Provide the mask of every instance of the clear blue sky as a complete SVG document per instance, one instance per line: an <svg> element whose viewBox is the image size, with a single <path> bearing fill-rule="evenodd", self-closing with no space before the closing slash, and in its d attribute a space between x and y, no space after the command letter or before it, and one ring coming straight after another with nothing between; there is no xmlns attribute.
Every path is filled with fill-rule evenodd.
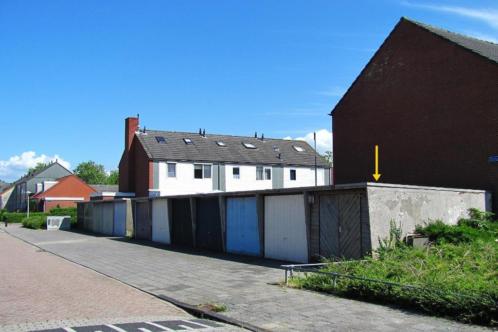
<svg viewBox="0 0 498 332"><path fill-rule="evenodd" d="M331 128L329 112L401 17L405 16L447 29L496 41L498 37L498 5L497 1L404 1L386 0L354 1L122 1L19 1L1 0L0 5L0 102L2 142L0 150L0 179L13 180L31 162L57 156L71 163L73 169L80 161L91 160L104 164L107 169L116 168L122 151L124 118L140 113L141 124L152 129L195 131L202 126L209 133L252 135L256 130L268 137L302 137L315 130ZM35 153L15 159L29 150Z"/></svg>

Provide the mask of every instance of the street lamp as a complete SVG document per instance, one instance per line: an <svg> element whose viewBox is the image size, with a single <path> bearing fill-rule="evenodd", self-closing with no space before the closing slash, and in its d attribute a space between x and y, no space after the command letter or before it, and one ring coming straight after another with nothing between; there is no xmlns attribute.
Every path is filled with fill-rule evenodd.
<svg viewBox="0 0 498 332"><path fill-rule="evenodd" d="M27 218L29 218L29 211L30 207L29 204L30 206L29 201L29 196L31 193L30 191L26 191L26 195L27 207Z"/></svg>

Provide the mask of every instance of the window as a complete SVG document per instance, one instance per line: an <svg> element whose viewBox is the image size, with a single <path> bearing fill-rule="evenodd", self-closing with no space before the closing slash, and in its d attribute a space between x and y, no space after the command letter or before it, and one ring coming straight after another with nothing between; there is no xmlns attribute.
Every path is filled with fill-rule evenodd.
<svg viewBox="0 0 498 332"><path fill-rule="evenodd" d="M256 180L271 180L271 168L268 167L258 166L256 168Z"/></svg>
<svg viewBox="0 0 498 332"><path fill-rule="evenodd" d="M296 171L295 169L291 169L290 172L290 179L291 181L295 181L296 179Z"/></svg>
<svg viewBox="0 0 498 332"><path fill-rule="evenodd" d="M293 148L298 152L304 152L305 150L303 147L299 146L293 145Z"/></svg>
<svg viewBox="0 0 498 332"><path fill-rule="evenodd" d="M217 141L216 144L221 147L226 147L226 143L225 143L221 141Z"/></svg>
<svg viewBox="0 0 498 332"><path fill-rule="evenodd" d="M211 165L203 165L203 174L204 178L211 178Z"/></svg>
<svg viewBox="0 0 498 332"><path fill-rule="evenodd" d="M168 177L176 177L176 164L174 163L167 163L167 167Z"/></svg>
<svg viewBox="0 0 498 332"><path fill-rule="evenodd" d="M250 149L256 149L256 146L255 145L251 143L244 142L242 143L245 148Z"/></svg>
<svg viewBox="0 0 498 332"><path fill-rule="evenodd" d="M235 179L240 179L240 169L239 167L234 167L232 170L234 180Z"/></svg>
<svg viewBox="0 0 498 332"><path fill-rule="evenodd" d="M265 175L265 180L271 180L271 168L266 168L264 169Z"/></svg>
<svg viewBox="0 0 498 332"><path fill-rule="evenodd" d="M189 145L193 144L192 140L189 138L183 138L183 139L185 143L185 144Z"/></svg>
<svg viewBox="0 0 498 332"><path fill-rule="evenodd" d="M203 164L194 164L194 178L196 179L211 178L211 165Z"/></svg>
<svg viewBox="0 0 498 332"><path fill-rule="evenodd" d="M256 169L256 180L263 180L263 167L261 166L257 166Z"/></svg>
<svg viewBox="0 0 498 332"><path fill-rule="evenodd" d="M164 144L166 143L166 139L162 136L157 136L155 137L157 142L157 143Z"/></svg>

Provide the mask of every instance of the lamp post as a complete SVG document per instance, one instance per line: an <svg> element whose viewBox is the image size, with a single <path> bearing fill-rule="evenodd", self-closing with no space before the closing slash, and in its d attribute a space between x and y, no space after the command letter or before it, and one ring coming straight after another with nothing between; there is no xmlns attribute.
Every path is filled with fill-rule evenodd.
<svg viewBox="0 0 498 332"><path fill-rule="evenodd" d="M26 195L27 207L27 218L29 218L29 213L30 207L29 196L31 193L30 191L26 191Z"/></svg>

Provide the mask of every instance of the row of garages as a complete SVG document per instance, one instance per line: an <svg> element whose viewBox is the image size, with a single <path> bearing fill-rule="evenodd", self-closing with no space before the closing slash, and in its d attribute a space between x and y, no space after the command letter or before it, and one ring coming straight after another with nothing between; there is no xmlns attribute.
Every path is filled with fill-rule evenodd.
<svg viewBox="0 0 498 332"><path fill-rule="evenodd" d="M391 220L400 225L404 234L414 232L416 224L438 219L454 225L459 218L466 217L469 208L487 209L491 198L485 191L395 185L373 184L369 183L338 187L300 188L245 192L163 197L156 198L79 203L78 208L78 222L80 226L92 232L113 236L124 236L166 244L224 252L263 257L294 262L308 262L323 257L360 258L378 247L379 240L389 237Z"/></svg>
<svg viewBox="0 0 498 332"><path fill-rule="evenodd" d="M111 236L131 236L139 240L149 240L159 243L246 255L257 256L280 260L296 262L306 262L318 257L338 257L359 258L369 250L369 235L362 238L362 231L368 233L368 213L363 215L363 227L361 203L365 204L365 193L360 191L333 193L329 191L299 192L290 194L284 193L273 195L256 194L232 197L220 194L194 196L95 202L80 204L80 223L86 230Z"/></svg>

